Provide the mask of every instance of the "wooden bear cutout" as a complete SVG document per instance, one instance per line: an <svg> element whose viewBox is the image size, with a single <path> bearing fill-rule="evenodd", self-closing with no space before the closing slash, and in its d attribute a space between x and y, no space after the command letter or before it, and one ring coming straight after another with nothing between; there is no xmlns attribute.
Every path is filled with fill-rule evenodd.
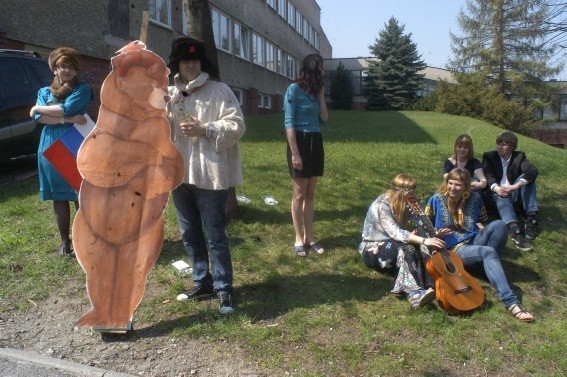
<svg viewBox="0 0 567 377"><path fill-rule="evenodd" d="M112 60L112 70L103 83L101 90L101 106L95 128L85 139L78 152L77 165L83 179L79 194L79 208L73 224L73 245L79 262L86 274L87 294L93 307L76 322L75 326L88 326L100 329L122 329L129 328L133 314L143 297L147 275L156 262L163 244L164 232L163 214L171 191L182 182L184 171L184 159L171 141L169 124L166 115L166 105L170 99L167 92L169 70L162 59L139 41L135 41L122 48Z"/></svg>

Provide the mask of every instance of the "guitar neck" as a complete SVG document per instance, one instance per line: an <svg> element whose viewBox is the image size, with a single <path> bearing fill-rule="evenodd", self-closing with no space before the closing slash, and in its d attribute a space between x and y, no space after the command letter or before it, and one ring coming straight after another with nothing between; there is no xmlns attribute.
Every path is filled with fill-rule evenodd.
<svg viewBox="0 0 567 377"><path fill-rule="evenodd" d="M435 237L436 235L436 231L428 216L425 215L425 214L419 205L417 201L412 200L408 200L407 202L411 211L416 215L420 217L422 221L424 229L429 237Z"/></svg>
<svg viewBox="0 0 567 377"><path fill-rule="evenodd" d="M435 237L436 233L436 231L428 216L427 216L424 214L420 214L421 220L422 218L423 226L424 228L429 237Z"/></svg>

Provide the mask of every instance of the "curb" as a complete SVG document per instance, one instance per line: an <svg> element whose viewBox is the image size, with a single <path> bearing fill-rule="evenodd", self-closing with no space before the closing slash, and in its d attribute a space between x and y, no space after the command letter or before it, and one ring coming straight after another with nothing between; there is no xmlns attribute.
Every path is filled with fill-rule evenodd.
<svg viewBox="0 0 567 377"><path fill-rule="evenodd" d="M84 365L70 361L37 354L37 353L26 351L7 348L0 348L0 356L12 359L61 370L77 374L78 375L92 377L132 377L131 375L117 372L109 371L94 367Z"/></svg>

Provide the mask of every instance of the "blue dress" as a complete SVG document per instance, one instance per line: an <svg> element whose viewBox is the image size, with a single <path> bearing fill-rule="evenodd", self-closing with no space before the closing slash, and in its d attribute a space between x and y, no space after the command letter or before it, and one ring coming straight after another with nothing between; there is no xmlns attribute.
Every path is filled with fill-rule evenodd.
<svg viewBox="0 0 567 377"><path fill-rule="evenodd" d="M38 149L38 166L40 190L40 200L69 201L78 201L78 194L59 173L47 159L43 156L43 152L49 147L72 127L72 123L62 124L45 125L42 132ZM64 116L68 117L79 114L85 114L89 104L93 97L92 90L88 84L84 83L79 83L68 97L62 103L58 103L50 91L50 87L44 87L39 90L36 105L43 106L57 104L61 106L64 112ZM37 120L42 114L36 114L33 120Z"/></svg>

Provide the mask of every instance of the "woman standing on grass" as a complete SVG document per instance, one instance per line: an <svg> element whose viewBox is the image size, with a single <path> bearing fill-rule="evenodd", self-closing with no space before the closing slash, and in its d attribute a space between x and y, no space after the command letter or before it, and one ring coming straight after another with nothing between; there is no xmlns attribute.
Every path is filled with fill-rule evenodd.
<svg viewBox="0 0 567 377"><path fill-rule="evenodd" d="M479 228L479 221L486 221L487 217L480 194L471 190L470 175L466 169L456 168L448 173L439 193L430 198L424 212L430 217L435 228L440 230L447 249L457 253L465 266L482 263L488 280L498 293L498 297L515 318L523 322L532 322L535 318L522 305L519 299L510 287L500 261L500 257L506 244L508 232L505 222L501 220L492 221L485 227Z"/></svg>
<svg viewBox="0 0 567 377"><path fill-rule="evenodd" d="M41 200L52 200L58 229L61 239L61 244L58 251L58 256L74 256L71 245L70 234L71 217L70 212L70 201L74 201L76 209L78 205L78 194L42 154L47 149L70 129L74 123L84 125L87 121L84 115L93 97L92 90L88 84L79 81L77 75L80 70L80 55L75 49L67 47L59 47L49 55L48 65L55 75L54 79L50 87L45 87L39 90L36 104L30 111L30 115L35 121L46 125L43 129L40 140L38 152L38 166Z"/></svg>
<svg viewBox="0 0 567 377"><path fill-rule="evenodd" d="M287 89L284 100L285 118L285 125L287 140L287 162L293 186L293 195L291 205L291 211L295 234L294 254L305 258L309 249L318 254L324 253L324 249L313 238L314 198L316 188L317 178L323 175L324 167L324 153L323 142L320 130L320 125L326 123L328 116L324 93L324 81L323 58L317 54L310 54L303 60L299 77Z"/></svg>
<svg viewBox="0 0 567 377"><path fill-rule="evenodd" d="M430 246L440 248L445 244L440 238L423 238L405 229L410 219L419 223L419 218L408 210L408 200L416 200L416 180L407 175L399 174L392 180L390 189L378 197L371 205L367 213L362 234L362 241L359 246L359 251L367 267L387 269L398 267L397 278L392 292L396 294L407 294L412 309L416 309L432 301L436 298L432 280L426 273L420 249L421 245Z"/></svg>

